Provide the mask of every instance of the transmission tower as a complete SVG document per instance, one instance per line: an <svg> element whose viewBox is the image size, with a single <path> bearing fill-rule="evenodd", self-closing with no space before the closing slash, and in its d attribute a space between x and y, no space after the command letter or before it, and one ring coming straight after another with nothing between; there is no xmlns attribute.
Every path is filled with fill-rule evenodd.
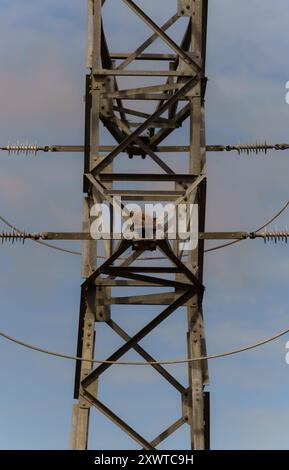
<svg viewBox="0 0 289 470"><path fill-rule="evenodd" d="M207 0L176 0L176 13L163 25L159 25L131 0L122 1L135 15L135 22L144 22L151 31L146 41L130 52L111 52L108 48L103 17L103 8L113 8L111 0L88 0L88 14L87 66L91 70L86 79L86 100L85 151L83 229L89 231L91 222L90 209L97 202L107 201L111 205L113 196L120 195L123 201L155 201L197 203L199 207L199 228L204 232L206 199L205 165L206 161L204 101L206 87L205 68L207 17ZM138 343L181 307L186 306L188 319L187 349L189 358L206 355L205 334L202 307L203 292L203 241L189 255L186 263L181 260L178 244L173 247L166 241L144 241L126 242L107 241L105 245L106 261L99 268L96 262L99 244L92 241L84 242L83 255L83 275L86 281L82 285L77 356L89 359L94 358L95 329L100 322L106 322L125 342L108 360L118 360L132 348L147 361L155 360ZM203 390L208 383L207 363L192 363L188 369L188 386L183 385L160 365L154 367L170 385L180 393L180 417L151 441L140 435L97 397L98 383L110 365L103 364L93 370L91 362L79 362L76 368L75 397L78 401L74 408L73 431L73 449L87 449L91 408L99 410L145 449L153 449L183 425L189 425L192 449L209 449L209 394ZM132 338L111 317L111 306L117 303L142 306L159 305L163 310ZM160 153L157 147L187 119L190 121L190 146L184 155L187 161L186 176L177 174L166 162L166 151ZM132 159L151 158L161 171L153 174L114 172L115 160L119 169L124 159L124 152ZM163 264L143 267L134 263L140 256L144 257L158 250L167 260L167 269ZM100 128L102 122L117 143L105 156L101 154ZM185 17L187 23L181 44L177 44L169 35L169 28ZM173 189L135 189L139 182L173 183ZM147 53L146 51L160 37L166 51L169 46L170 53ZM139 111L139 100L156 103L155 111L149 114ZM130 297L114 298L114 289L130 285ZM140 80L158 78L158 85L139 87ZM174 266L175 279L170 281L152 274L157 273L171 273ZM118 77L127 77L128 89L118 89ZM113 189L116 181L126 181L126 189ZM145 295L133 295L134 287L145 287ZM154 289L161 286L169 288L167 293L155 294ZM182 154L182 148L175 147L168 150ZM129 108L124 106L123 100L130 103ZM132 167L136 169L138 164L133 162ZM161 9L165 5L158 0Z"/></svg>
<svg viewBox="0 0 289 470"><path fill-rule="evenodd" d="M1 241L34 240L83 240L82 269L84 281L81 290L77 353L75 378L72 435L72 449L87 450L92 411L96 409L124 431L144 449L153 450L184 425L188 428L192 450L202 450L210 448L210 428L209 377L207 360L195 360L207 355L203 310L202 306L204 291L203 281L204 239L238 240L262 238L266 241L288 241L289 231L205 233L206 199L206 152L266 153L270 150L287 150L288 144L270 145L266 143L227 145L205 145L205 109L204 105L207 81L205 73L208 0L176 0L176 12L162 25L157 24L148 14L131 0L117 0L133 12L136 24L141 21L150 31L146 40L130 52L110 51L105 32L104 8L114 9L115 0L88 0L87 67L85 102L85 145L71 146L60 145L46 146L10 144L1 148L11 154L35 155L39 152L84 152L84 170L83 231L79 233L52 232L38 233L21 232L17 229L0 235ZM166 429L160 428L160 433L151 440L137 432L117 414L99 398L98 385L109 368L129 351L135 351L160 374L165 381L180 394L179 418ZM114 197L120 197L123 202L143 204L147 202L198 205L199 240L196 248L184 254L177 240L172 243L167 239L149 239L144 236L139 239L125 240L114 239ZM188 363L187 384L182 384L139 343L173 314L183 315L184 310L187 316L187 336L182 339L186 344ZM112 310L118 305L139 305L149 313L151 306L159 306L161 312L132 337L116 322ZM98 328L101 323L106 323L114 333L123 340L123 345L98 366L94 368L95 348ZM92 207L106 202L110 209L111 233L107 240L94 240L91 236L92 225L95 219ZM178 145L167 145L166 139L173 136L187 120L189 124L188 141ZM169 31L178 21L185 25L182 41L177 42ZM181 174L169 165L170 155L175 155L175 168L180 160L186 168ZM156 172L142 173L141 162L147 158ZM113 141L110 146L103 142L102 128L107 129ZM163 46L163 52L148 52L158 39ZM130 295L120 295L123 288L130 288ZM160 9L164 7L164 0L156 0ZM161 293L155 291L160 288L167 290ZM128 172L128 156L130 160L130 172ZM139 288L143 288L143 295L139 295ZM123 24L123 35L128 33Z"/></svg>

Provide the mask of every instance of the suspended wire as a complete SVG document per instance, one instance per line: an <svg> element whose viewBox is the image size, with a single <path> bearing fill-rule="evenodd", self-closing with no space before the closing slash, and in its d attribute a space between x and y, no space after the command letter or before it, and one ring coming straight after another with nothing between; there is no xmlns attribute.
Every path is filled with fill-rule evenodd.
<svg viewBox="0 0 289 470"><path fill-rule="evenodd" d="M252 350L273 342L289 333L289 328L269 338L255 343L251 345L224 353L200 357L194 358L175 360L170 360L142 362L126 361L93 360L52 351L47 350L25 342L10 336L0 331L0 337L1 337L13 343L21 346L25 348L52 356L70 360L86 362L98 364L118 365L127 366L142 366L165 365L174 365L192 363L194 362L211 360L236 355L247 351Z"/></svg>
<svg viewBox="0 0 289 470"><path fill-rule="evenodd" d="M287 201L283 208L276 213L269 221L254 231L254 233L258 233L259 232L275 221L276 219L280 217L285 210L286 210L289 205L289 201ZM206 253L219 250L227 247L241 242L245 240L234 240L234 241L227 243L208 249L205 250L205 254Z"/></svg>
<svg viewBox="0 0 289 470"><path fill-rule="evenodd" d="M56 245L41 241L37 240L31 240L34 242L52 249L70 254L81 256L81 252L60 247ZM263 225L252 233L258 233L276 220L286 210L289 205L289 201L287 201L283 208L280 210L268 221ZM220 245L204 250L205 253L213 252L236 244L245 241L242 239L240 240L236 240ZM3 223L17 232L22 232L17 227L0 215L0 219ZM145 261L162 260L167 259L163 256L158 257L140 257L138 261ZM97 258L106 260L107 257L99 255L98 254ZM124 260L127 258L120 258L120 260ZM188 256L186 253L184 256Z"/></svg>
<svg viewBox="0 0 289 470"><path fill-rule="evenodd" d="M204 250L205 253L216 251L230 246L238 243L244 240L235 240L231 242L230 242L220 245L213 247L209 249Z"/></svg>
<svg viewBox="0 0 289 470"><path fill-rule="evenodd" d="M289 201L287 201L287 202L283 208L271 219L265 224L256 230L256 234L257 233L264 229L269 225L275 221L287 208L289 205Z"/></svg>
<svg viewBox="0 0 289 470"><path fill-rule="evenodd" d="M37 240L33 240L34 242L39 244L40 245L45 246L49 248L53 249L67 253L81 256L81 252L76 251L60 247L56 245L41 241ZM22 232L17 227L12 224L3 217L0 214L0 219L3 223L17 232Z"/></svg>

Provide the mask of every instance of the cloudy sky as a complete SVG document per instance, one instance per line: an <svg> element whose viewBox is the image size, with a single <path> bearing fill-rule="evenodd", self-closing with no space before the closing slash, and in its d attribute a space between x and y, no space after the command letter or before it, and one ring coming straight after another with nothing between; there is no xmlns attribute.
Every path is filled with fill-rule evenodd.
<svg viewBox="0 0 289 470"><path fill-rule="evenodd" d="M0 0L0 83L0 145L18 141L44 144L80 144L83 140L83 104L85 61L86 1L78 0ZM289 142L289 107L285 101L285 84L289 79L288 52L289 40L288 31L289 5L286 0L209 0L207 127L207 144L231 144L266 140L272 143ZM261 241L249 242L207 255L205 262L205 316L209 354L219 353L266 338L289 326L288 287L289 277L288 246L264 245ZM285 337L271 345L239 356L214 361L210 364L212 412L212 448L217 449L289 449L289 367L285 362ZM81 259L27 243L25 247L4 245L1 249L0 294L1 330L27 341L50 349L74 354L77 329ZM0 448L5 449L65 449L69 445L74 367L73 363L36 354L0 340L0 368L2 379ZM2 153L0 161L0 214L19 227L31 230L79 230L81 226L82 182L82 158L75 155L47 155L29 159L11 158ZM208 230L254 230L280 209L288 200L289 151L265 156L239 157L234 154L208 154ZM178 397L157 374L148 369L110 368L100 387L100 397L149 439L179 416L180 409ZM105 15L106 29L111 47L130 50L149 33L124 6L113 16L108 1ZM185 319L180 315L171 318L142 344L158 358L185 356ZM95 448L135 448L134 443L97 412L92 412L90 447ZM121 307L116 312L119 323L133 333L158 311L154 307L149 313ZM154 18L163 23L175 9L175 0L138 0ZM121 343L100 324L97 335L97 355L102 358ZM163 444L163 448L188 448L188 430L184 428ZM278 228L288 227L288 212L278 222ZM184 380L185 370L178 367L173 371ZM176 37L182 32L177 29L172 32ZM180 136L186 141L185 127Z"/></svg>

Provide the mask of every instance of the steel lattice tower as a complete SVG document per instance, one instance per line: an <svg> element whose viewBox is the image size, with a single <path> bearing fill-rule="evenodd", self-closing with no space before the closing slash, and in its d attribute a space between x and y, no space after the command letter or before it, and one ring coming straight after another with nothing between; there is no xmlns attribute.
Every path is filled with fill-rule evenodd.
<svg viewBox="0 0 289 470"><path fill-rule="evenodd" d="M86 92L85 97L85 139L83 145L64 145L8 144L0 149L10 155L36 156L40 152L84 154L84 173L83 230L79 232L36 232L22 231L1 216L1 221L12 230L0 232L0 241L13 243L28 240L71 254L82 255L83 280L81 291L77 354L73 356L41 348L0 332L0 336L19 345L43 353L76 361L74 397L77 401L73 408L72 449L87 450L90 430L90 416L95 408L126 433L143 449L152 450L183 426L189 427L192 450L204 450L210 448L210 417L208 359L227 356L260 346L283 336L287 331L252 346L219 355L207 356L203 311L203 273L205 252L215 251L245 240L262 239L266 242L289 242L289 230L266 230L287 208L289 202L262 226L252 231L205 232L206 206L206 152L235 152L246 155L289 150L289 143L274 144L264 143L225 145L205 145L205 97L207 80L205 70L208 0L175 0L175 12L163 25L159 25L132 0L87 0L88 7ZM121 362L153 368L179 396L179 418L167 428L160 423L159 434L152 440L145 436L148 430L144 429L141 435L121 418L121 408L118 415L99 397L99 384L109 368ZM168 362L188 364L187 379L185 385L166 367L168 355L164 349L161 360L152 356L141 343L173 314L186 320L187 332L183 339L187 352L187 359ZM185 252L180 241L180 230L171 241L169 234L169 212L167 208L164 237L148 236L146 230L148 221L153 236L159 221L157 213L147 221L144 207L145 203L169 204L174 210L182 205L186 209L198 206L198 230L194 226L195 247ZM144 42L130 52L111 51L106 36L105 9L116 15L115 6L121 5L131 11L135 23L140 22L151 32ZM159 309L159 313L135 334L131 335L120 326L115 317L116 311L120 317L120 306L138 306L147 317ZM124 219L130 219L138 206L141 229L138 235L130 238L115 235L115 224L119 218L115 211L115 199ZM100 359L95 357L95 348L103 324L107 325L113 334L124 343L105 360L100 350ZM104 225L105 220L99 217L97 206L104 203L107 209L106 221L110 226L106 239L94 239L96 218ZM49 243L50 240L83 241L82 253ZM204 250L204 240L226 240L225 244ZM123 355L133 352L138 353L141 363L123 361ZM167 5L165 0L155 0L155 7L160 9ZM190 221L188 217L183 225L192 235ZM122 24L122 33L126 39L131 32ZM147 1L137 2L147 8ZM175 39L181 31L183 37Z"/></svg>
<svg viewBox="0 0 289 470"><path fill-rule="evenodd" d="M90 71L86 79L86 104L83 230L89 232L92 221L90 210L95 203L106 201L111 207L113 195L121 196L123 201L144 202L148 201L199 204L199 228L202 233L205 228L206 193L206 158L204 101L206 86L205 67L208 0L176 0L176 13L162 25L158 25L138 6L131 0L119 0L135 13L135 22L144 22L151 31L147 40L130 53L110 52L106 38L102 8L113 8L114 0L88 0L88 26L87 65ZM202 306L204 241L200 240L197 249L190 252L186 258L182 257L177 242L172 245L167 240L151 241L144 239L137 241L83 241L83 275L85 279L81 291L81 298L77 355L89 361L76 363L75 397L78 401L73 410L72 448L87 449L91 409L95 407L145 449L153 449L183 425L188 425L191 433L191 447L196 450L209 448L209 394L204 389L208 382L207 362L192 362L188 368L188 385L184 386L161 365L152 366L180 393L181 409L180 418L166 430L160 429L160 434L151 442L140 435L97 398L98 383L110 365L104 364L94 368L89 360L93 359L98 324L103 321L126 342L108 360L116 361L133 348L145 361L155 361L138 343L168 317L182 307L186 307L188 320L187 353L189 358L205 356L206 346ZM112 318L111 306L117 304L140 305L148 310L150 305L159 305L162 312L131 338ZM143 174L114 171L116 159L119 166L123 164L123 153L134 159L149 158L161 169L158 173ZM189 143L181 146L165 146L167 137L189 119ZM184 158L188 167L184 174L177 174L166 162L166 156L172 152ZM180 45L171 38L169 28L181 19L187 23ZM152 255L152 251L160 253L168 262L150 262L144 267L137 262L138 258ZM137 182L172 185L174 189L135 189ZM103 146L100 129L103 124L113 138L113 146ZM166 53L148 53L147 48L160 38ZM149 114L139 110L139 100L156 104L155 111ZM130 288L130 297L116 297L114 292L124 286ZM157 79L157 85L139 87L140 80ZM119 77L127 77L127 89L119 89ZM98 264L98 255L103 252L100 243L104 243L105 261ZM145 295L134 295L134 288L145 287ZM168 293L154 293L155 287L167 287ZM119 181L125 182L127 189L114 189ZM164 7L164 1L156 0L160 8ZM124 26L122 34L128 34ZM123 101L131 103L128 108ZM167 274L174 276L170 281ZM131 117L139 122L131 122Z"/></svg>

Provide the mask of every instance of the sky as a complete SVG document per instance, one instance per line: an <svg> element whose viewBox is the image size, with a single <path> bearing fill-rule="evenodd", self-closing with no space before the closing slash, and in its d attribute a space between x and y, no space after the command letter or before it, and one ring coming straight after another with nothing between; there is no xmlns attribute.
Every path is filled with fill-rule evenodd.
<svg viewBox="0 0 289 470"><path fill-rule="evenodd" d="M57 144L78 145L83 142L83 104L85 65L86 1L78 0L0 0L0 83L0 146L19 141L44 145ZM209 79L206 101L207 144L231 144L260 141L275 143L288 142L289 107L285 100L285 84L289 80L288 51L289 3L285 0L209 0L207 75ZM225 250L207 254L205 260L205 316L208 352L214 354L241 347L271 336L289 326L288 289L289 276L288 245L267 244L258 240L241 243ZM285 361L287 337L258 350L210 362L212 449L288 449L289 435L289 366ZM25 246L7 244L0 247L0 330L31 343L53 350L75 354L81 274L79 257L60 253L26 242ZM0 339L0 368L2 380L0 411L1 422L0 449L65 449L69 447L74 374L74 362L49 357L23 349ZM33 231L52 230L81 230L82 186L82 155L40 155L34 158L10 157L2 153L0 157L0 214L18 227ZM288 201L289 152L271 153L266 156L239 156L235 154L208 153L208 199L207 230L256 230ZM180 399L159 375L148 369L122 368L112 367L100 383L100 398L148 439L152 438L180 415ZM110 48L129 50L150 33L130 11L121 6L117 14L107 6L113 0L108 0L104 16ZM157 358L185 357L185 316L181 314L172 317L141 344ZM91 417L90 449L133 449L137 447L125 434L94 410ZM156 306L147 311L119 306L114 312L119 323L131 333L136 331L158 312ZM156 0L139 1L154 20L164 22L174 11L176 2ZM103 358L122 343L102 325L97 328L97 356ZM184 427L160 447L164 449L184 449L189 447L188 428ZM280 230L288 226L288 211L276 223ZM185 380L185 368L178 366L172 370L180 380ZM186 143L186 125L176 138ZM182 31L175 29L172 34L177 38ZM139 359L133 353L125 359Z"/></svg>

